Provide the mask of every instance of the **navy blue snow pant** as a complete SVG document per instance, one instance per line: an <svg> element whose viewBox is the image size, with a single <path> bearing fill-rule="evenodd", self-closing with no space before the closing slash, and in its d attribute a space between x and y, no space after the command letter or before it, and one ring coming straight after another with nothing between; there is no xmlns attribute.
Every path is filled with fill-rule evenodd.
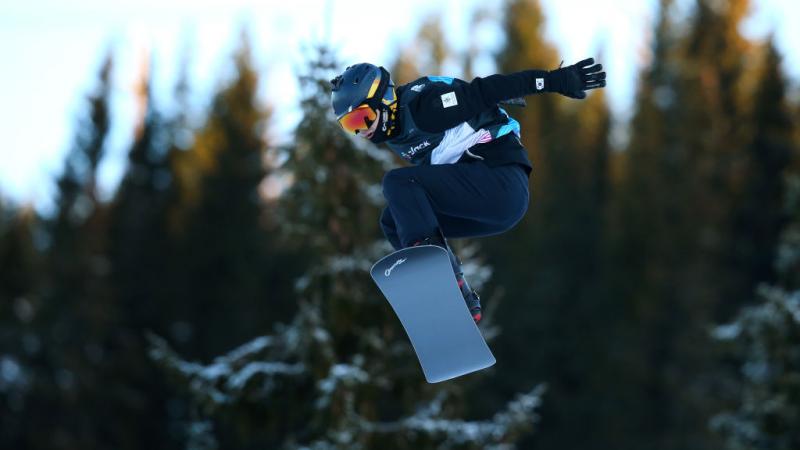
<svg viewBox="0 0 800 450"><path fill-rule="evenodd" d="M450 164L404 167L388 171L383 178L383 192L388 205L383 211L380 221L383 232L395 249L405 248L422 239L436 236L441 232L445 238L477 237L498 234L511 229L524 215L529 204L528 176L525 168L517 164L490 167L483 162L475 160Z"/></svg>

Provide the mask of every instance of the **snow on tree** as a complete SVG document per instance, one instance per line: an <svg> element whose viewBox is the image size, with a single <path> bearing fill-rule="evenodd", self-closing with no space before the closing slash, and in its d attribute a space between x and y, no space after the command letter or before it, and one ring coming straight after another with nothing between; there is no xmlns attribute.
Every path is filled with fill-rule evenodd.
<svg viewBox="0 0 800 450"><path fill-rule="evenodd" d="M731 323L715 328L714 337L732 346L739 363L739 376L735 385L741 396L736 409L716 415L710 424L725 437L726 448L730 450L760 449L787 450L800 448L800 345L800 177L790 178L787 203L789 213L793 214L792 221L784 230L777 254L776 267L780 277L780 285L760 285L757 294L759 302L743 309Z"/></svg>
<svg viewBox="0 0 800 450"><path fill-rule="evenodd" d="M297 450L348 449L369 448L368 442L404 442L417 448L439 448L444 449L475 448L501 450L517 448L513 445L514 440L530 429L537 419L536 412L545 389L542 384L528 392L519 394L488 421L466 421L450 417L452 394L446 389L439 389L431 401L421 403L407 415L392 421L371 420L358 411L359 389L375 385L391 386L392 378L371 373L368 360L359 354L346 363L335 360L331 339L317 308L303 307L291 324L278 326L275 334L256 338L207 364L185 361L171 349L165 340L151 334L152 358L162 364L179 383L186 386L204 414L211 416L225 409L243 404L268 405L269 413L266 422L288 420L293 410L309 409L306 422L289 427L299 426L296 434L286 434L282 448ZM203 448L216 448L210 422L204 419L189 424L189 436L202 436ZM314 424L335 425L304 432L316 438L308 442L297 437L303 427L314 428ZM327 372L316 373L315 367L327 365ZM325 417L337 416L337 423L331 424Z"/></svg>
<svg viewBox="0 0 800 450"><path fill-rule="evenodd" d="M387 153L344 135L332 116L328 81L342 67L325 48L318 50L307 75L302 77L304 115L295 132L293 144L286 148L286 179L292 181L279 199L283 238L298 243L298 251L308 256L309 268L295 283L296 315L288 323L277 325L272 334L257 338L205 364L184 359L162 338L151 334L151 356L193 400L197 408L184 430L188 444L199 449L253 447L301 450L389 448L440 449L513 449L517 440L532 429L544 387L538 386L517 396L488 420L463 420L470 412L465 401L476 375L436 385L427 385L403 329L368 274L372 263L391 250L377 227L383 200L379 189L383 173L395 164ZM485 279L491 271L484 267L468 267L479 279Z"/></svg>

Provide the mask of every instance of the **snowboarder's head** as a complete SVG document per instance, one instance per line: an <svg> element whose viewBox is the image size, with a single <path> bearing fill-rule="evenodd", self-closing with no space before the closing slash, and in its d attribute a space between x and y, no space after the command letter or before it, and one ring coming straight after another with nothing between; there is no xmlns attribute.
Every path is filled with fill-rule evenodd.
<svg viewBox="0 0 800 450"><path fill-rule="evenodd" d="M331 99L333 108L339 123L346 132L364 137L375 143L382 142L390 138L394 130L397 99L394 85L391 80L389 72L385 69L368 63L360 63L346 68L342 74L331 80L332 90Z"/></svg>

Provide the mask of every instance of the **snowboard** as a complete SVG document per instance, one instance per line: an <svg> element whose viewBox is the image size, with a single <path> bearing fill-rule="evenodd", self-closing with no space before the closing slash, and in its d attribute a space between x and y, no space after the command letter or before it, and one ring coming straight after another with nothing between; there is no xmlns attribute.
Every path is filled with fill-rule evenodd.
<svg viewBox="0 0 800 450"><path fill-rule="evenodd" d="M371 269L371 276L394 310L408 336L428 383L438 383L492 366L496 361L466 305L456 281L447 251L441 247L430 245L420 245L399 250L379 260Z"/></svg>

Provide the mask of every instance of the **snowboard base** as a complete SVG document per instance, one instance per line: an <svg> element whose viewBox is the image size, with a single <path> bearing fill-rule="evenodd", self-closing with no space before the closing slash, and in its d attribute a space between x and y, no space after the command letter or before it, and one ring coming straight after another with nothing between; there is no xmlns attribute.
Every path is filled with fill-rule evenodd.
<svg viewBox="0 0 800 450"><path fill-rule="evenodd" d="M441 247L430 245L422 245L399 250L379 260L371 269L371 276L392 307L406 332L417 356L425 377L429 383L441 382L492 366L496 361L468 310L456 281L447 251Z"/></svg>

